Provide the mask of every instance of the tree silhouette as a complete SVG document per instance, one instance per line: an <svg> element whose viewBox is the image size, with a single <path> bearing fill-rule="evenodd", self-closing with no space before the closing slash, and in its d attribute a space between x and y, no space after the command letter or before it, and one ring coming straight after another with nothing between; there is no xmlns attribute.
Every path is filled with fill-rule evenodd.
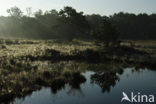
<svg viewBox="0 0 156 104"><path fill-rule="evenodd" d="M27 38L52 39L63 39L70 40L70 42L73 38L84 39L92 39L94 38L99 41L104 42L107 46L111 43L115 43L117 39L136 40L155 40L156 38L156 14L150 14L152 15L144 14L146 13L135 15L137 14L119 12L121 13L116 13L108 17L99 15L100 14L85 15L81 12L77 12L74 8L70 7L64 7L61 11L57 11L53 9L49 11L45 11L39 10L34 13L32 13L31 8L27 8L26 11L27 14L25 16L23 13L19 8L15 6L7 10L9 14L9 16L0 16L0 36L3 37Z"/></svg>
<svg viewBox="0 0 156 104"><path fill-rule="evenodd" d="M110 42L113 43L117 41L119 34L116 29L115 26L114 28L108 18L104 17L106 18L103 18L103 20L101 26L93 31L92 30L92 34L96 40L100 41L105 43L106 47L107 45L108 47Z"/></svg>
<svg viewBox="0 0 156 104"><path fill-rule="evenodd" d="M71 7L64 7L64 9L59 12L59 17L60 15L59 19L61 30L62 32L63 30L62 34L66 36L64 37L67 37L70 41L74 38L78 37L78 35L85 34L87 33L87 30L89 30L89 25L85 17L84 15L83 17L83 12L79 12L79 13L74 9Z"/></svg>
<svg viewBox="0 0 156 104"><path fill-rule="evenodd" d="M19 8L15 6L16 7L13 7L9 9L7 9L7 13L8 12L10 16L18 18L22 17L22 12Z"/></svg>

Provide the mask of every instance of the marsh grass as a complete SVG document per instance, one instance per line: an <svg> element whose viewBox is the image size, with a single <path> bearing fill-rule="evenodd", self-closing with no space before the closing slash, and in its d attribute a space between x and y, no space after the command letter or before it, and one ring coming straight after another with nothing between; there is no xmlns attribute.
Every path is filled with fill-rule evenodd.
<svg viewBox="0 0 156 104"><path fill-rule="evenodd" d="M62 69L60 65L61 70L54 70L56 69L51 70L45 69L38 69L26 71L21 69L21 71L19 72L13 71L15 72L10 72L10 71L6 69L0 70L0 100L1 98L0 102L5 102L9 99L8 98L11 100L16 97L23 97L31 92L39 89L44 86L47 87L51 87L53 92L56 93L57 91L58 90L64 88L65 85L68 84L72 87L75 88L85 81L86 80L82 74L80 74L80 71L76 70L66 69ZM74 82L75 81L77 82Z"/></svg>
<svg viewBox="0 0 156 104"><path fill-rule="evenodd" d="M154 56L156 53L150 48L151 52L146 48L142 48L125 46L115 47L103 47L103 45L97 45L93 42L82 41L80 40L75 40L71 42L66 41L52 40L27 40L21 39L9 40L1 39L0 42L0 102L8 102L16 97L23 97L28 94L30 94L34 91L39 89L44 86L51 87L53 93L55 93L59 90L64 88L67 83L71 88L80 89L80 84L86 81L85 77L81 73L81 71L77 68L77 64L68 64L72 66L67 68L67 63L61 63L57 64L57 62L62 61L73 61L87 63L87 64L92 63L105 63L110 62L127 63L132 65L136 65L145 67L149 67L154 70L156 66L156 59ZM123 68L119 68L114 72L111 67L101 66L101 68L105 67L105 70L109 70L108 71L110 78L104 75L107 82L103 85L103 88L108 88L109 92L109 86L113 86L115 84L114 80L117 80L117 76L114 78L114 74L117 70L119 74L123 72ZM79 69L87 69L94 70L97 66L100 70L100 65L92 65ZM102 83L98 82L101 77L102 76L96 75L92 77L94 83ZM111 82L112 79L112 83L108 84L107 83Z"/></svg>

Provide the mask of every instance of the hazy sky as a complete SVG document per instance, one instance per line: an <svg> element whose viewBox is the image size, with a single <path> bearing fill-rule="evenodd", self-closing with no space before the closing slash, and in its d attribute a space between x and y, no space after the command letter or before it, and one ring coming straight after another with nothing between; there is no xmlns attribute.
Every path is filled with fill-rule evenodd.
<svg viewBox="0 0 156 104"><path fill-rule="evenodd" d="M65 6L71 6L78 10L79 11L84 11L85 14L91 14L93 13L105 15L110 15L114 13L116 13L121 11L133 13L139 14L137 13L146 13L150 14L152 13L156 13L156 0L0 0L0 15L7 15L6 10L9 8L13 6L16 6L20 7L24 12L26 7L32 7L34 12L35 11L38 9L47 10L54 9L58 10L64 7Z"/></svg>

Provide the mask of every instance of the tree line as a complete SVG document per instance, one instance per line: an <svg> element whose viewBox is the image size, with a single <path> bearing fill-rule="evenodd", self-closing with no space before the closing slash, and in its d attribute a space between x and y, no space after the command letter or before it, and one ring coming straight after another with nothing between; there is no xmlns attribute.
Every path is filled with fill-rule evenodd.
<svg viewBox="0 0 156 104"><path fill-rule="evenodd" d="M36 11L32 17L32 13L31 8L27 8L26 10L28 15L24 15L22 11L17 7L13 7L7 10L7 11L9 15L7 16L1 16L0 19L0 37L5 37L24 38L45 39L64 39L71 40L75 38L82 39L96 39L101 41L105 41L107 44L109 41L113 41L117 39L117 38L121 39L142 40L146 39L151 40L156 39L156 14L146 15L148 14L137 14L139 15L134 14L119 12L121 13L116 13L110 16L102 16L98 14L84 15L83 12L77 12L74 8L70 7L66 6L68 7L65 7L59 11L53 9L49 11L44 12L41 10Z"/></svg>

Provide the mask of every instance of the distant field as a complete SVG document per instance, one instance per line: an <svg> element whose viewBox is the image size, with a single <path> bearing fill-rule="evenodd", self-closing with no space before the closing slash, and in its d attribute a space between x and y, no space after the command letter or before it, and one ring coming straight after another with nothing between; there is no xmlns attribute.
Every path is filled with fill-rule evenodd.
<svg viewBox="0 0 156 104"><path fill-rule="evenodd" d="M64 53L69 53L74 50L80 50L91 49L95 49L99 48L94 44L94 42L77 41L70 42L54 40L21 40L17 39L19 40L0 40L0 57L3 56L13 56L30 55L28 54L34 55L32 54L36 55L36 53L40 53L45 50L48 49L54 49L60 51Z"/></svg>
<svg viewBox="0 0 156 104"><path fill-rule="evenodd" d="M156 47L156 41L152 40L121 40L124 42L121 44L130 45L130 43L132 43L136 46L147 47Z"/></svg>
<svg viewBox="0 0 156 104"><path fill-rule="evenodd" d="M0 39L0 57L5 56L10 57L8 56L13 56L30 55L28 54L34 55L32 54L36 55L36 53L40 53L45 50L48 49L54 49L60 51L64 53L68 53L69 54L74 50L78 50L82 51L87 49L91 49L96 50L100 49L101 47L96 45L95 42L89 41L73 40L75 41L70 42L62 40L33 40L15 39ZM121 43L122 45L126 46L130 46L130 43L133 43L134 46L133 47L138 49L146 51L153 54L156 50L156 41L152 41L146 40L148 41L139 40L141 41L125 41Z"/></svg>
<svg viewBox="0 0 156 104"><path fill-rule="evenodd" d="M140 50L145 51L153 55L155 55L156 53L156 41L152 40L123 40L122 44L121 42L122 45L132 47Z"/></svg>

